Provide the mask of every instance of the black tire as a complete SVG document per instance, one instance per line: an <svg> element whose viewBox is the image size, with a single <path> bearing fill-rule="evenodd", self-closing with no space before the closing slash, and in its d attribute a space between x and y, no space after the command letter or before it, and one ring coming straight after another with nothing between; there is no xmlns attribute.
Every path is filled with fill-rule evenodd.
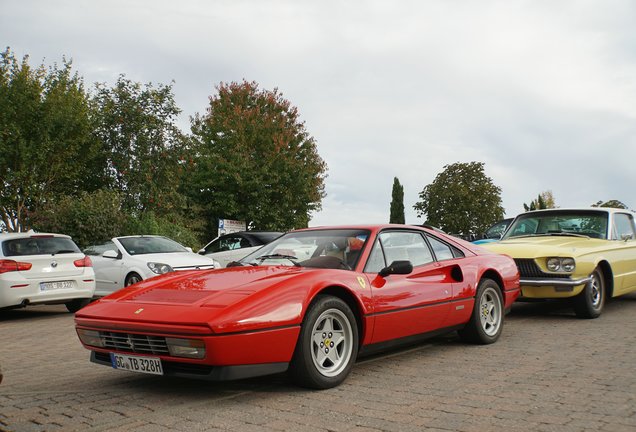
<svg viewBox="0 0 636 432"><path fill-rule="evenodd" d="M334 387L343 382L348 375L356 359L358 350L358 330L355 316L347 304L341 299L331 296L318 296L310 307L305 316L290 367L290 374L295 383L301 386L316 389L325 389Z"/></svg>
<svg viewBox="0 0 636 432"><path fill-rule="evenodd" d="M498 284L495 281L485 278L480 281L475 298L474 306L470 320L464 328L458 331L460 337L464 341L477 344L490 344L496 342L500 336L503 329L504 319L504 311L502 293Z"/></svg>
<svg viewBox="0 0 636 432"><path fill-rule="evenodd" d="M574 310L577 317L587 319L591 319L598 318L601 314L605 303L606 297L605 279L604 279L602 270L598 267L591 273L592 280L588 283L580 294L574 298Z"/></svg>
<svg viewBox="0 0 636 432"><path fill-rule="evenodd" d="M124 285L126 287L134 284L135 283L142 281L144 279L137 273L133 272L129 274L126 277Z"/></svg>
<svg viewBox="0 0 636 432"><path fill-rule="evenodd" d="M66 308L69 312L74 313L78 311L87 305L91 302L91 298L78 298L80 299L75 299L65 303Z"/></svg>

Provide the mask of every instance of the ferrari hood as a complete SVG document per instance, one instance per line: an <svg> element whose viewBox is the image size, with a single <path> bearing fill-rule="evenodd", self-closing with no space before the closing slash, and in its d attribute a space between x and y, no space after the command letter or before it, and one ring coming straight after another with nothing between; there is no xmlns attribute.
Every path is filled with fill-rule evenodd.
<svg viewBox="0 0 636 432"><path fill-rule="evenodd" d="M292 321L297 319L301 311L303 293L294 288L294 280L315 271L314 269L278 266L261 266L257 267L236 267L224 269L173 272L144 281L116 292L80 310L75 316L80 319L106 319L110 321L145 322L186 325L209 325L213 328L227 328L236 316L244 316L247 310L264 318L258 324L264 325L277 321Z"/></svg>
<svg viewBox="0 0 636 432"><path fill-rule="evenodd" d="M514 258L536 258L548 256L580 256L603 245L608 241L582 237L560 236L538 236L534 237L522 237L504 240L492 243L482 244L481 247L497 253L509 255Z"/></svg>

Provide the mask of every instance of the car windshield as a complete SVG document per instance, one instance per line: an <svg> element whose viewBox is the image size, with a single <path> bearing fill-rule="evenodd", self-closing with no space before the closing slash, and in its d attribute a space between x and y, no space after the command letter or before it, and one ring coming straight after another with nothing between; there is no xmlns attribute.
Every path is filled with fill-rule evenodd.
<svg viewBox="0 0 636 432"><path fill-rule="evenodd" d="M586 211L582 211L560 211L532 212L520 215L515 219L510 227L506 232L503 239L525 236L552 235L579 235L596 238L607 239L608 217L608 212Z"/></svg>
<svg viewBox="0 0 636 432"><path fill-rule="evenodd" d="M260 265L277 265L344 269L349 270L355 268L362 251L370 234L369 230L357 229L326 229L322 230L314 230L290 232L282 236L239 261L241 264Z"/></svg>
<svg viewBox="0 0 636 432"><path fill-rule="evenodd" d="M178 243L170 239L163 237L126 237L122 238L118 238L119 241L125 249L128 254L133 255L164 253L187 252L188 250Z"/></svg>
<svg viewBox="0 0 636 432"><path fill-rule="evenodd" d="M20 238L7 240L2 243L2 247L3 255L7 257L14 256L43 255L49 255L65 253L80 253L81 251L71 239L63 237L45 236L33 236L35 237Z"/></svg>

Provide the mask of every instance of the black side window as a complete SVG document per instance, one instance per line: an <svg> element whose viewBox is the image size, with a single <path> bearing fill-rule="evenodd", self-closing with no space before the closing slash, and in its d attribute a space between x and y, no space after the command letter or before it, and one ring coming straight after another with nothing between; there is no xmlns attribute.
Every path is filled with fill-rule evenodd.
<svg viewBox="0 0 636 432"><path fill-rule="evenodd" d="M426 235L434 251L436 259L440 261L456 258L458 253L460 257L464 255L460 250L449 245L443 242L432 236Z"/></svg>

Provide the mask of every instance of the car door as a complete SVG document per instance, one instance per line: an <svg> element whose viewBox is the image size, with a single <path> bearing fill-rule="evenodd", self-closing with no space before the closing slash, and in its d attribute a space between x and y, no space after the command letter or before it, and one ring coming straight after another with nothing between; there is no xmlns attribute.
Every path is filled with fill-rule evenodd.
<svg viewBox="0 0 636 432"><path fill-rule="evenodd" d="M632 214L622 213L614 213L613 216L611 237L617 250L613 253L612 260L612 268L615 280L614 294L618 295L632 291L636 289L636 230Z"/></svg>
<svg viewBox="0 0 636 432"><path fill-rule="evenodd" d="M452 282L434 259L432 252L421 232L400 230L380 232L367 261L364 271L371 282L373 309L375 324L371 343L377 343L392 339L406 337L429 332L444 326L449 310L449 304L452 294ZM413 271L406 275L393 274L383 277L376 274L383 268L398 260L409 260L413 265Z"/></svg>
<svg viewBox="0 0 636 432"><path fill-rule="evenodd" d="M122 253L112 240L103 244L89 248L87 251L91 256L96 279L96 285L95 296L105 296L123 287L123 281L125 269L123 265ZM106 257L102 256L108 251L117 253L118 258Z"/></svg>

